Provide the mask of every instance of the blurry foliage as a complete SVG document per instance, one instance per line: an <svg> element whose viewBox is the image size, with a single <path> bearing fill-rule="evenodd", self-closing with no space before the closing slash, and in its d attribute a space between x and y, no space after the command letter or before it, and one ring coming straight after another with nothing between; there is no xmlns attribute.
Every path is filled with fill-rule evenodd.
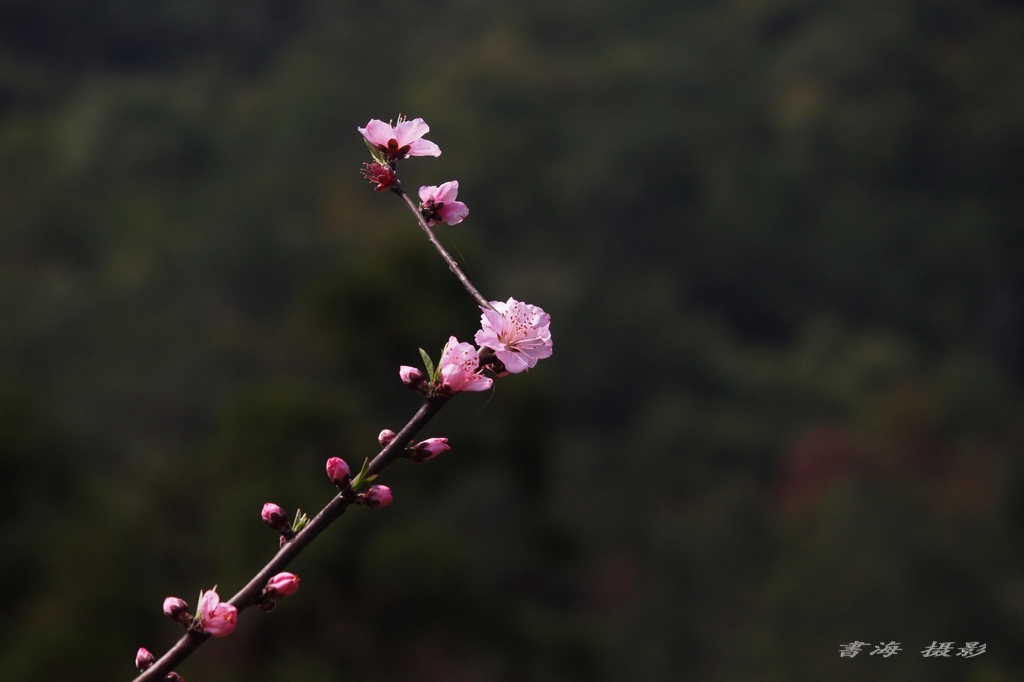
<svg viewBox="0 0 1024 682"><path fill-rule="evenodd" d="M398 465L385 474L397 501L384 511L352 510L294 565L304 587L269 616L246 611L236 635L208 646L181 669L188 680L665 680L1018 679L1024 667L1018 645L1024 631L1024 420L1024 237L1024 14L1018 2L937 0L696 2L380 2L169 0L154 3L0 0L0 479L8 512L0 562L5 610L0 661L5 680L128 680L136 646L162 651L179 633L158 611L164 595L194 596L216 583L230 595L277 546L256 515L266 500L312 512L331 497L322 462L336 454L358 467L383 427L398 428L416 407L396 369L475 331L478 312L394 197L374 194L357 173L366 153L355 129L372 117L424 116L444 155L401 164L406 189L458 178L470 219L438 233L488 296L529 300L552 312L558 353L531 373L496 382L494 394L456 400L424 434L449 436L454 450L426 466ZM983 657L932 661L918 655L931 641L988 642ZM901 641L900 656L838 659L840 643Z"/></svg>

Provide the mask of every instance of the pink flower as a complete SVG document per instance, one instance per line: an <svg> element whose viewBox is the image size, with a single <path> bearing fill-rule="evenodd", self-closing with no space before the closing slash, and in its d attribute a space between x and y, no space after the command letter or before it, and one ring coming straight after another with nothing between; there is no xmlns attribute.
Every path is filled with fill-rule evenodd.
<svg viewBox="0 0 1024 682"><path fill-rule="evenodd" d="M469 213L468 207L463 203L455 200L457 195L459 185L457 181L450 181L438 186L425 186L420 188L419 195L421 203L420 211L430 226L443 222L454 225L462 221Z"/></svg>
<svg viewBox="0 0 1024 682"><path fill-rule="evenodd" d="M337 457L332 457L327 460L326 467L327 474L333 483L340 486L349 484L350 475L350 469L345 461Z"/></svg>
<svg viewBox="0 0 1024 682"><path fill-rule="evenodd" d="M390 488L385 485L372 485L365 493L361 493L359 496L363 504L371 508L377 508L389 505L392 501L393 497Z"/></svg>
<svg viewBox="0 0 1024 682"><path fill-rule="evenodd" d="M365 128L357 128L367 141L383 153L388 161L403 159L409 156L439 156L441 152L437 144L420 138L429 131L429 126L420 118L405 120L399 115L398 124L393 127L388 123L375 119L371 120Z"/></svg>
<svg viewBox="0 0 1024 682"><path fill-rule="evenodd" d="M135 661L138 672L143 672L153 665L155 661L155 656L144 647L138 649Z"/></svg>
<svg viewBox="0 0 1024 682"><path fill-rule="evenodd" d="M388 166L373 161L373 163L364 163L361 173L366 179L372 183L376 184L375 191L382 192L398 185L396 174L394 170Z"/></svg>
<svg viewBox="0 0 1024 682"><path fill-rule="evenodd" d="M209 590L202 593L198 607L198 619L201 630L215 637L221 637L229 634L236 628L237 608L227 603L221 603L218 595L215 590Z"/></svg>
<svg viewBox="0 0 1024 682"><path fill-rule="evenodd" d="M475 342L482 347L491 348L509 373L517 373L534 367L539 360L551 356L553 348L549 327L551 317L539 307L509 298L507 302L490 301L495 310L484 310L481 319L482 328L475 335Z"/></svg>
<svg viewBox="0 0 1024 682"><path fill-rule="evenodd" d="M424 462L450 449L447 438L439 437L436 437L423 440L408 450L408 458L415 462Z"/></svg>
<svg viewBox="0 0 1024 682"><path fill-rule="evenodd" d="M491 388L492 380L479 374L479 358L477 350L470 343L460 342L455 337L451 336L442 353L440 364L440 376L441 388L450 393L455 393L463 391L483 391Z"/></svg>
<svg viewBox="0 0 1024 682"><path fill-rule="evenodd" d="M299 587L300 579L294 574L287 572L283 572L276 575L269 580L265 588L265 592L268 596L279 597L288 596L295 593Z"/></svg>

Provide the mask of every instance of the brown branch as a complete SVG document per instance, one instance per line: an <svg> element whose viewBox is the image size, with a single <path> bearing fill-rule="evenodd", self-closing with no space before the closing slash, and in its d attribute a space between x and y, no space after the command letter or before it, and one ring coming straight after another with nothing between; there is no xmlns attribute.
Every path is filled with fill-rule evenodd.
<svg viewBox="0 0 1024 682"><path fill-rule="evenodd" d="M426 234L430 242L439 253L465 288L481 307L490 310L495 310L480 293L461 270L457 263L447 250L441 245L422 214L404 190L396 192L403 200L415 216L421 228Z"/></svg>
<svg viewBox="0 0 1024 682"><path fill-rule="evenodd" d="M241 589L227 602L241 611L256 604L269 579L284 569L324 530L345 512L349 505L356 501L355 494L351 489L347 488L335 496L310 522L279 550L273 558ZM450 396L435 398L428 398L392 441L369 462L367 475L376 475L400 457L408 444L416 435L440 410L449 400ZM135 678L134 682L151 682L162 679L201 645L210 638L208 634L190 630L158 660L148 669Z"/></svg>

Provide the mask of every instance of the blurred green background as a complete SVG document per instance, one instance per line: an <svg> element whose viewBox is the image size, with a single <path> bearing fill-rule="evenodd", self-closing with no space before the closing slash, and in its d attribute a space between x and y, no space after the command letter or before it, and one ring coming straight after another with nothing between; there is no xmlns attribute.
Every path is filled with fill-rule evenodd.
<svg viewBox="0 0 1024 682"><path fill-rule="evenodd" d="M178 669L190 682L404 680L451 682L601 680L1020 680L1024 674L1024 235L1024 4L1010 0L636 0L626 1L0 0L0 488L6 517L0 529L0 670L6 682L131 679L137 646L162 653L181 632L159 612L164 596L194 597L215 584L230 596L277 548L258 516L264 501L313 512L332 496L322 463L335 454L355 465L376 451L376 433L402 425L419 402L397 379L398 365L418 363L417 346L437 354L449 334L471 339L480 315L394 196L374 193L357 171L368 156L356 128L372 118L424 117L444 155L400 164L407 188L458 179L470 218L440 235L489 298L529 300L551 312L555 355L534 370L453 402L423 434L449 437L454 450L425 465L399 463L384 474L396 501L383 511L351 510L293 565L304 586L270 615L246 610L233 636L210 643ZM932 641L988 644L977 658L923 658ZM904 650L886 660L867 651L893 640ZM857 658L839 658L840 644L870 642Z"/></svg>

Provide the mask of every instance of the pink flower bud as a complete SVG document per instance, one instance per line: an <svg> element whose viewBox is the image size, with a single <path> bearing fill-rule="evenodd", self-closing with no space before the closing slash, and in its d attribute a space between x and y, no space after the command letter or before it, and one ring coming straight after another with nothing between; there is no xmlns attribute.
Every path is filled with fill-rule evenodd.
<svg viewBox="0 0 1024 682"><path fill-rule="evenodd" d="M276 575L269 580L264 591L268 596L277 597L281 597L288 596L295 593L299 587L300 581L299 577L289 572L283 572Z"/></svg>
<svg viewBox="0 0 1024 682"><path fill-rule="evenodd" d="M277 530L283 527L289 527L287 516L282 508L276 504L267 502L263 507L261 515L264 522L270 527Z"/></svg>
<svg viewBox="0 0 1024 682"><path fill-rule="evenodd" d="M381 446L386 447L392 442L393 442L396 436L395 432L389 429L385 429L380 432L378 437L378 441Z"/></svg>
<svg viewBox="0 0 1024 682"><path fill-rule="evenodd" d="M155 663L155 656L145 648L139 648L136 657L135 662L137 669L140 673L145 671Z"/></svg>
<svg viewBox="0 0 1024 682"><path fill-rule="evenodd" d="M377 508L389 505L392 501L392 494L390 488L384 485L373 485L365 492L360 494L359 498L364 505L371 508Z"/></svg>
<svg viewBox="0 0 1024 682"><path fill-rule="evenodd" d="M408 366L400 366L400 377L403 382L411 388L418 391L426 382L426 377L422 371L414 367Z"/></svg>
<svg viewBox="0 0 1024 682"><path fill-rule="evenodd" d="M441 453L450 449L447 438L435 438L427 439L418 443L407 451L408 458L415 462L423 462L431 459Z"/></svg>
<svg viewBox="0 0 1024 682"><path fill-rule="evenodd" d="M184 678L175 672L170 672L164 678L165 682L184 682Z"/></svg>
<svg viewBox="0 0 1024 682"><path fill-rule="evenodd" d="M165 615L171 619L183 624L188 624L192 619L187 603L182 599L175 597L167 597L163 603L163 611Z"/></svg>
<svg viewBox="0 0 1024 682"><path fill-rule="evenodd" d="M350 469L345 461L337 457L332 457L327 460L326 467L327 474L330 479L335 485L340 487L348 485L350 478Z"/></svg>
<svg viewBox="0 0 1024 682"><path fill-rule="evenodd" d="M221 603L218 595L215 590L208 590L201 594L198 608L199 612L198 616L200 629L205 632L216 637L221 637L229 634L236 628L237 608L227 603Z"/></svg>

